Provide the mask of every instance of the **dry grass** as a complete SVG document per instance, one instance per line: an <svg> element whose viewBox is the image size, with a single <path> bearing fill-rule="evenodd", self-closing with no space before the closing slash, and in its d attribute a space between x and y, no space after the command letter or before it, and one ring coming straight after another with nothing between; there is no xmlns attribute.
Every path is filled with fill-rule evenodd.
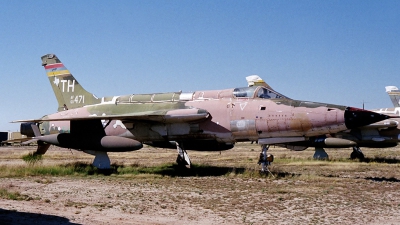
<svg viewBox="0 0 400 225"><path fill-rule="evenodd" d="M58 208L61 214L69 218L68 213L80 223L96 224L96 220L84 220L84 215L89 214L94 218L104 216L111 222L119 215L128 224L133 221L139 221L145 224L225 223L234 224L330 224L334 223L347 224L396 224L400 219L400 159L398 155L400 148L374 149L363 149L367 159L363 162L348 160L352 149L326 149L331 159L326 161L313 161L313 149L300 152L295 152L280 148L271 148L269 152L275 155L275 161L271 169L275 177L259 173L258 159L259 149L257 145L239 144L232 150L221 152L200 152L188 151L194 166L191 171L183 171L174 164L176 157L176 150L170 150L147 148L134 152L109 154L114 166L114 170L109 177L96 173L79 172L80 168L88 168L93 157L80 152L51 148L44 156L41 165L30 166L22 161L21 156L33 150L0 148L0 173L10 173L1 179L0 189L10 193L18 193L23 196L29 196L29 203L34 202L35 206L40 205L50 213L52 208ZM30 170L34 167L49 168L70 166L81 165L67 175L45 174L10 175L13 170L22 169ZM11 199L1 195L2 199Z"/></svg>

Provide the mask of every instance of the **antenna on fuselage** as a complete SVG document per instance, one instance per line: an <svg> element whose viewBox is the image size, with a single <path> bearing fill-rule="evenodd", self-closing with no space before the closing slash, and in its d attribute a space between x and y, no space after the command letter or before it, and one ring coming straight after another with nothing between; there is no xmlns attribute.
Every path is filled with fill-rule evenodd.
<svg viewBox="0 0 400 225"><path fill-rule="evenodd" d="M365 103L369 103L370 102L365 102L363 99L362 104L362 109L365 110Z"/></svg>

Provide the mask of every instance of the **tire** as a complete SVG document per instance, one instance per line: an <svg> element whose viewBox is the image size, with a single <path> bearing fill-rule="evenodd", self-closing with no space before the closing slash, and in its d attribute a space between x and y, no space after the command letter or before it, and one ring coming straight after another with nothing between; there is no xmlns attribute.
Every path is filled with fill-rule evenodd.
<svg viewBox="0 0 400 225"><path fill-rule="evenodd" d="M350 158L354 160L355 159L364 160L365 157L363 153L358 153L360 152L353 151L350 156Z"/></svg>

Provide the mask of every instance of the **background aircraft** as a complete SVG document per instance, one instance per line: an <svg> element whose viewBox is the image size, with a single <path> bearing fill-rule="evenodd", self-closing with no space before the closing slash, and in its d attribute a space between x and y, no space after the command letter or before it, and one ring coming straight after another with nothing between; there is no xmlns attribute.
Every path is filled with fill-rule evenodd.
<svg viewBox="0 0 400 225"><path fill-rule="evenodd" d="M392 102L394 107L395 107L395 111L392 113L399 114L400 114L400 90L395 86L386 86L385 88Z"/></svg>
<svg viewBox="0 0 400 225"><path fill-rule="evenodd" d="M190 166L191 162L185 150L218 151L231 149L237 141L257 141L262 147L260 163L264 171L274 158L266 156L269 145L295 142L312 141L317 137L363 126L386 119L388 116L356 108L332 104L293 100L275 91L268 86L256 86L216 90L197 91L185 93L181 92L125 95L99 98L84 89L54 54L46 54L41 59L58 102L58 112L37 119L16 121L21 123L21 133L34 138L38 143L37 154L44 154L50 144L83 151L96 156L93 163L98 168L105 169L111 167L107 152L133 151L142 148L143 143L154 146L176 148L178 152L177 164ZM317 143L323 146L333 142L340 146L347 146L353 142L343 139L327 137Z"/></svg>

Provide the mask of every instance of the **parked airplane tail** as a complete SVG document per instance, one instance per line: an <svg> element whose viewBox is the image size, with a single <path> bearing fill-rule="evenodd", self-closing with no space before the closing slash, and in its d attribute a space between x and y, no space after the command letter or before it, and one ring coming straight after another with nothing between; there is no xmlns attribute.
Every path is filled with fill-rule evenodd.
<svg viewBox="0 0 400 225"><path fill-rule="evenodd" d="M69 71L58 58L55 54L47 54L41 57L42 61L42 65L45 69L51 85L58 102L58 111L61 111L81 107L90 104L96 104L101 102L101 99L98 98L91 93L85 90L78 82Z"/></svg>
<svg viewBox="0 0 400 225"><path fill-rule="evenodd" d="M395 86L386 86L385 88L395 108L396 107L400 107L400 90Z"/></svg>

